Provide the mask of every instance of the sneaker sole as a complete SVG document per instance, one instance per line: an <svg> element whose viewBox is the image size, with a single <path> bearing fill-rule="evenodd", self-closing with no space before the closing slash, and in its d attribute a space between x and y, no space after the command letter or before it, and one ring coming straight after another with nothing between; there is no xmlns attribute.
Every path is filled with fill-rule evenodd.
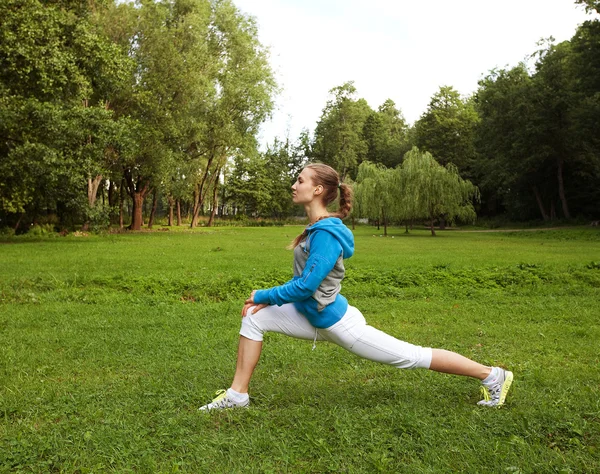
<svg viewBox="0 0 600 474"><path fill-rule="evenodd" d="M503 405L505 401L508 392L512 384L513 380L513 373L509 371L505 371L505 379L500 396L499 403L495 406L499 407Z"/></svg>
<svg viewBox="0 0 600 474"><path fill-rule="evenodd" d="M222 407L206 408L202 407L198 408L198 411L203 412L219 411L236 409L241 408L248 409L251 405L248 403L244 405L238 405L227 407Z"/></svg>

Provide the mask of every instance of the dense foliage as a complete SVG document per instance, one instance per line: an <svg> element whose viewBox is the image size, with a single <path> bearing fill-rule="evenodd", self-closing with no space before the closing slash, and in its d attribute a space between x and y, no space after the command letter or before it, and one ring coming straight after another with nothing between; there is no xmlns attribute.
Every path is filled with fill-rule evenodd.
<svg viewBox="0 0 600 474"><path fill-rule="evenodd" d="M110 0L86 3L7 0L0 7L3 24L0 41L0 218L17 227L22 218L35 222L48 220L61 226L119 216L123 226L123 207L130 207L133 230L142 226L142 207L147 195L161 193L173 206L178 199L193 203L192 214L196 219L208 196L216 196L219 178L228 158L255 150L258 127L271 110L275 86L266 51L258 41L254 21L239 12L230 0L191 0L116 2ZM101 194L102 204L95 201Z"/></svg>
<svg viewBox="0 0 600 474"><path fill-rule="evenodd" d="M355 188L356 192L356 200L355 215L383 222L385 236L388 222L404 222L408 233L409 225L420 219L428 221L432 235L435 235L434 224L437 219L443 228L447 220L451 222L457 219L463 222L475 221L474 203L479 199L479 191L471 182L460 177L456 167L452 162L442 167L429 152L423 153L416 147L406 154L403 163L395 168L389 168L366 161L359 166Z"/></svg>
<svg viewBox="0 0 600 474"><path fill-rule="evenodd" d="M488 72L472 95L464 98L452 86L441 86L420 118L410 126L395 103L388 99L375 110L359 95L352 81L333 88L314 130L305 130L298 139L277 139L259 152L256 138L259 127L270 113L277 90L265 48L259 43L255 21L237 10L232 0L185 0L120 2L115 0L76 1L8 0L0 4L3 26L0 30L0 226L22 231L37 223L57 230L113 224L136 229L153 224L157 211L168 216L168 225L180 224L198 225L201 218L210 226L217 217L285 219L303 211L289 203L289 188L301 167L309 160L332 164L349 183L358 179L361 163L372 163L382 172L404 166L413 147L480 191L480 201L469 199L480 216L507 216L510 220L597 218L600 199L600 20L593 18L580 25L572 39L559 44L547 39L527 62ZM384 219L363 200L352 215L397 223L418 219L432 221L432 212L406 217L408 210L423 207L404 189L395 189L390 195L378 197L389 211ZM597 1L577 0L593 16L599 11ZM447 212L436 210L435 217L443 225Z"/></svg>
<svg viewBox="0 0 600 474"><path fill-rule="evenodd" d="M539 50L532 55L528 64L522 63L512 68L493 70L479 82L479 88L469 97L463 97L450 86L442 86L433 96L426 110L411 128L407 127L399 111L389 100L375 113L363 99L357 98L352 83L331 89L332 99L325 108L315 130L310 157L330 164L354 180L363 161L392 167L400 165L414 145L443 165L452 164L460 177L470 180L481 191L481 204L477 206L478 214L488 216L507 215L511 220L597 218L600 207L600 76L600 20L594 19L581 24L571 40L556 44L551 40L542 42ZM394 214L393 209L417 204L392 201L382 194L378 199ZM597 2L580 1L589 12L597 11ZM373 217L373 212L362 209L357 215ZM393 193L401 200L402 190L397 188ZM393 110L392 120L382 111Z"/></svg>

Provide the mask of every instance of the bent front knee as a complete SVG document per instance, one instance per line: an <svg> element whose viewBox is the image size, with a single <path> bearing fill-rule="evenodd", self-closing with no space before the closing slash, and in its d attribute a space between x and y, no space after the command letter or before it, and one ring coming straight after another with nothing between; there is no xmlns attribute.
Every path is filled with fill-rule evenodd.
<svg viewBox="0 0 600 474"><path fill-rule="evenodd" d="M242 322L240 331L240 335L252 340L257 341L262 341L264 336L264 330L260 328L259 324L257 324L256 316L254 315L252 311L255 308L250 308L246 316L242 318Z"/></svg>

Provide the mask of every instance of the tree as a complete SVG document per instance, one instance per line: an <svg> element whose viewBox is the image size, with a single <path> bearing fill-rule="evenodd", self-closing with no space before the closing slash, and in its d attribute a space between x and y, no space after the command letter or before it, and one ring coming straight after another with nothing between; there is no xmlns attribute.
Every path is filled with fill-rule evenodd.
<svg viewBox="0 0 600 474"><path fill-rule="evenodd" d="M0 184L0 212L14 214L28 209L33 213L68 208L87 220L96 213L96 195L100 189L108 188L110 202L125 188L133 202L132 230L142 228L142 206L147 195L166 187L182 195L186 186L174 186L184 175L194 183L194 223L208 193L212 193L214 209L221 171L228 157L255 151L258 126L270 112L275 85L268 61L268 51L258 42L255 21L241 14L230 0L139 0L136 4L103 0L89 4L64 0L53 2L7 0L0 7L4 22L0 34L0 136L0 172L7 177Z"/></svg>
<svg viewBox="0 0 600 474"><path fill-rule="evenodd" d="M219 179L227 158L241 152L252 153L256 146L255 136L259 125L270 112L275 85L267 59L267 52L258 41L256 27L252 19L241 14L229 0L178 0L158 3L149 0L125 8L126 21L105 24L115 39L131 46L130 54L137 65L129 86L114 104L120 115L132 117L137 125L131 126L129 145L120 150L120 162L134 209L131 229L139 229L142 224L141 210L145 197L157 187L170 189L180 180L193 182L191 198L193 204L191 226L195 226L207 196L212 195L214 204L218 194ZM174 186L182 199L185 186Z"/></svg>
<svg viewBox="0 0 600 474"><path fill-rule="evenodd" d="M304 149L306 145L307 135L303 133L296 143L292 144L288 141L282 142L277 139L269 146L265 152L251 156L241 155L236 157L231 171L226 181L226 200L234 209L248 215L276 218L281 218L291 215L294 209L290 197L291 187L306 161Z"/></svg>
<svg viewBox="0 0 600 474"><path fill-rule="evenodd" d="M367 118L363 127L363 138L367 144L366 160L376 163L380 163L387 167L392 168L399 164L404 154L408 151L407 134L408 127L404 118L391 99L388 99L380 106L376 112L372 112Z"/></svg>
<svg viewBox="0 0 600 474"><path fill-rule="evenodd" d="M213 59L214 77L212 77L213 93L206 102L206 109L203 119L205 124L204 131L200 134L194 134L194 139L187 148L198 164L194 194L194 206L191 227L196 225L199 213L209 189L215 189L219 184L218 178L229 157L243 155L251 156L257 152L256 136L259 126L270 113L273 106L272 97L277 88L268 61L268 51L260 44L254 20L241 14L230 0L219 0L213 3L212 26L209 33L208 47Z"/></svg>
<svg viewBox="0 0 600 474"><path fill-rule="evenodd" d="M362 133L367 117L373 112L364 99L355 99L356 89L351 81L330 90L330 93L333 97L327 104L316 127L310 157L315 161L320 161L333 167L339 172L342 180L348 175L352 177L356 176L358 165L364 160L367 150L367 146Z"/></svg>
<svg viewBox="0 0 600 474"><path fill-rule="evenodd" d="M513 216L523 219L533 217L535 208L544 220L554 219L562 210L562 216L568 218L576 214L593 215L600 204L600 192L596 184L600 176L600 146L596 125L600 120L600 80L600 22L588 21L579 27L571 41L555 44L552 39L542 42L540 50L535 54L536 62L534 71L530 71L522 64L510 70L494 71L481 82L475 101L481 120L477 128L476 145L479 155L475 172L487 202L496 194Z"/></svg>
<svg viewBox="0 0 600 474"><path fill-rule="evenodd" d="M241 211L241 213L258 217L268 207L270 200L270 187L271 183L267 176L266 169L266 163L263 156L256 154L251 156L245 155L239 155L235 157L233 168L227 180L228 196L228 201L232 203L235 209Z"/></svg>
<svg viewBox="0 0 600 474"><path fill-rule="evenodd" d="M434 221L441 216L451 221L457 219L465 222L473 221L476 217L473 203L479 199L478 188L469 181L461 178L455 165L450 163L445 166L440 165L429 152L422 152L415 147L406 154L400 169L402 196L405 201L400 208L404 219L428 218L430 222L431 234L435 236Z"/></svg>
<svg viewBox="0 0 600 474"><path fill-rule="evenodd" d="M570 65L570 45L567 41L557 45L549 44L546 49L539 52L540 58L536 65L537 71L533 78L535 86L533 90L536 95L537 106L535 119L539 135L538 142L545 144L540 149L541 156L554 164L556 176L556 186L564 217L571 218L564 182L565 168L573 158L572 110L573 100L572 84L574 79Z"/></svg>
<svg viewBox="0 0 600 474"><path fill-rule="evenodd" d="M122 76L119 72L127 60L110 40L95 28L89 10L76 3L47 4L34 0L23 2L9 0L0 6L3 24L0 34L0 134L3 139L0 145L0 174L6 177L0 185L0 211L10 214L29 212L35 216L43 212L76 215L89 218L94 205L101 175L106 169L106 153L115 133L113 117L100 92L118 82ZM97 4L98 9L103 11L103 4Z"/></svg>
<svg viewBox="0 0 600 474"><path fill-rule="evenodd" d="M586 12L590 13L594 11L597 13L600 13L600 1L598 0L575 0L575 3L580 5L584 5L585 7Z"/></svg>
<svg viewBox="0 0 600 474"><path fill-rule="evenodd" d="M175 165L169 171L168 176L162 186L169 210L168 223L169 227L173 225L175 208L177 210L177 226L182 225L181 210L181 202L191 202L193 198L195 171L185 157L184 155L174 160Z"/></svg>
<svg viewBox="0 0 600 474"><path fill-rule="evenodd" d="M355 187L355 201L361 214L359 216L380 220L384 226L384 235L387 236L387 227L390 220L397 217L398 205L400 201L399 190L398 170L387 168L382 165L364 161L359 167Z"/></svg>
<svg viewBox="0 0 600 474"><path fill-rule="evenodd" d="M432 98L426 111L415 124L415 145L424 151L428 151L439 159L442 164L452 163L457 166L460 172L468 176L472 176L472 167L475 154L473 142L475 127L478 121L478 117L471 100L463 100L458 92L449 86L443 86Z"/></svg>
<svg viewBox="0 0 600 474"><path fill-rule="evenodd" d="M573 138L574 151L573 161L574 167L571 180L573 184L567 191L571 197L571 201L575 209L584 215L595 216L600 208L600 188L597 184L600 180L600 136L597 125L600 121L600 20L585 21L577 30L571 41L571 68L576 79L573 83L573 96L574 102L572 106Z"/></svg>
<svg viewBox="0 0 600 474"><path fill-rule="evenodd" d="M551 179L548 175L546 159L539 153L540 145L536 116L535 85L525 64L521 64L509 70L495 70L479 82L479 88L475 96L475 102L480 118L476 128L475 145L478 153L473 172L481 189L488 212L498 212L498 209L508 209L517 219L534 215L529 210L535 211L536 203L540 214L547 221L550 217L549 208L546 203L552 194Z"/></svg>
<svg viewBox="0 0 600 474"><path fill-rule="evenodd" d="M181 169L181 165L175 161L182 158L183 137L188 123L196 123L190 112L196 103L206 97L206 81L203 66L210 61L204 47L205 37L209 28L210 8L206 1L191 1L160 2L144 1L137 5L116 5L114 9L124 20L104 25L116 41L130 47L129 53L135 65L129 77L129 84L116 95L112 104L120 117L131 117L131 124L118 151L118 161L128 193L133 203L131 230L139 230L142 225L142 211L144 200L153 190L171 181L171 170Z"/></svg>

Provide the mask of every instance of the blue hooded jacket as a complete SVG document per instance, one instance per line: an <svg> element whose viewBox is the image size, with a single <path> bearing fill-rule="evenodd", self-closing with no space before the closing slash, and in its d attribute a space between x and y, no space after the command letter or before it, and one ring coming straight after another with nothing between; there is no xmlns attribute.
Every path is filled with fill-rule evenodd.
<svg viewBox="0 0 600 474"><path fill-rule="evenodd" d="M334 268L340 256L345 260L354 254L354 238L352 233L339 218L332 217L323 219L308 227L306 241L309 254L301 274L282 285L263 290L256 291L254 298L254 303L280 306L287 303L294 303L296 309L306 317L312 325L318 328L327 328L334 324L342 318L346 312L348 305L347 299L338 293L333 301L319 311L319 303L314 296L324 280Z"/></svg>

